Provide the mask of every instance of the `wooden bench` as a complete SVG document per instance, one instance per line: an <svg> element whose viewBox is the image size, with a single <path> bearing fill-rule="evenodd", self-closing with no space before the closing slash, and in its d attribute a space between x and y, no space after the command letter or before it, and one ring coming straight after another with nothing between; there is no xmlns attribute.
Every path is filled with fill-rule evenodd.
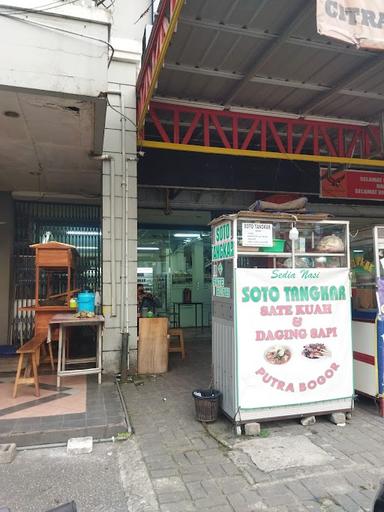
<svg viewBox="0 0 384 512"><path fill-rule="evenodd" d="M37 333L34 337L24 344L17 350L17 354L19 354L19 357L13 395L13 399L16 397L18 384L34 384L35 388L35 396L40 396L38 369L40 362L40 351L47 338L47 335L42 333ZM24 376L20 377L23 369L24 360L24 356L30 356L30 364L25 365ZM53 364L52 351L50 344L49 347L51 365ZM32 377L29 376L30 368L32 371Z"/></svg>

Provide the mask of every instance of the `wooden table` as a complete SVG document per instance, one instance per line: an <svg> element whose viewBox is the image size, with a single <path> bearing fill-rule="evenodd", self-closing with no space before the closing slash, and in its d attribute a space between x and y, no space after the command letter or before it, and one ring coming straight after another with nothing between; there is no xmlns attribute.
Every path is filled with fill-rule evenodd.
<svg viewBox="0 0 384 512"><path fill-rule="evenodd" d="M59 329L58 364L57 365L57 388L60 388L61 377L73 375L79 375L98 374L98 383L101 384L102 364L102 346L104 319L103 315L97 315L91 318L76 318L72 312L66 314L58 314L52 317L49 323L48 330L47 343L51 342L51 329L53 325L57 325ZM97 332L96 358L78 359L67 361L73 364L78 364L95 361L96 367L74 370L65 370L66 361L65 344L63 341L65 338L65 329L69 327L79 327L81 326L97 326Z"/></svg>

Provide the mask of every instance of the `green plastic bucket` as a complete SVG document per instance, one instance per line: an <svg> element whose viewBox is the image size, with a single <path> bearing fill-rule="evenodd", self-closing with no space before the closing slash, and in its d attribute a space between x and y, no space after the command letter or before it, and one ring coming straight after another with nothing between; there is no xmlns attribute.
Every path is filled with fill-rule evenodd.
<svg viewBox="0 0 384 512"><path fill-rule="evenodd" d="M273 242L273 246L265 247L260 248L261 252L266 252L277 253L284 252L285 246L285 240L279 239L274 239Z"/></svg>

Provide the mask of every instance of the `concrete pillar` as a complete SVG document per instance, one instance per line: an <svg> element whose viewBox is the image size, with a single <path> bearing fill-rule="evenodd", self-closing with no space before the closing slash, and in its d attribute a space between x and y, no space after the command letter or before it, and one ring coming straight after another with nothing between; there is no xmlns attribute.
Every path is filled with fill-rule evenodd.
<svg viewBox="0 0 384 512"><path fill-rule="evenodd" d="M9 310L10 306L9 302L11 277L12 265L11 267L14 232L14 220L13 201L10 194L4 192L0 192L0 266L1 270L0 287L0 345L5 345L10 344L10 340L8 336L9 332Z"/></svg>
<svg viewBox="0 0 384 512"><path fill-rule="evenodd" d="M137 262L137 156L135 123L136 119L136 103L135 88L140 49L140 45L134 45L130 52L117 50L118 60L112 61L109 71L109 101L112 107L108 106L103 150L104 154L111 156L112 160L103 162L102 212L103 220L103 309L106 320L104 338L104 372L119 372L121 359L121 340L122 336L121 321L124 311L127 319L126 325L129 336L129 370L135 373L137 366L137 308L136 304ZM124 105L125 125L125 140L126 162L122 155L121 120L121 106L120 95L115 92L121 93ZM123 232L124 221L123 199L126 187L126 226ZM121 287L126 278L128 284L121 296ZM113 216L115 243L112 251L113 226L112 222ZM112 211L111 194L114 194L114 212ZM127 262L124 270L122 263L123 253ZM114 174L111 189L111 170ZM112 309L115 301L115 310ZM114 280L115 286L111 285Z"/></svg>

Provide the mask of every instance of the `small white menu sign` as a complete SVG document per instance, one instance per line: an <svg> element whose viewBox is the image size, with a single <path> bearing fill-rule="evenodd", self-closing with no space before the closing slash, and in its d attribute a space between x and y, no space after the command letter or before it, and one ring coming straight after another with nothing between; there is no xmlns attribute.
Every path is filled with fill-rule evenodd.
<svg viewBox="0 0 384 512"><path fill-rule="evenodd" d="M262 223L245 223L245 221L242 225L242 246L263 247L269 247L273 246L273 228L272 224Z"/></svg>

